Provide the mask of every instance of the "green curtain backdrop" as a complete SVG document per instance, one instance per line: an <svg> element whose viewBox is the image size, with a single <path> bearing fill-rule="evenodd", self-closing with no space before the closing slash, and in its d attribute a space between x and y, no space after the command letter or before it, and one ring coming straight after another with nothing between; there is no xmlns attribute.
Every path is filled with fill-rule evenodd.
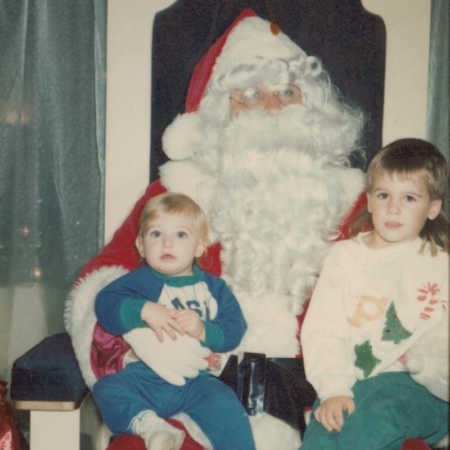
<svg viewBox="0 0 450 450"><path fill-rule="evenodd" d="M449 91L450 85L449 72L450 56L449 49L450 35L449 31L450 11L450 0L431 0L430 52L429 67L428 101L427 120L427 138L439 148L445 155L450 163L450 142L449 138L450 128L449 118L450 102ZM447 216L449 216L450 210L450 192L447 201Z"/></svg>
<svg viewBox="0 0 450 450"><path fill-rule="evenodd" d="M104 152L106 37L106 0L0 0L0 286L7 286L33 283L65 289L73 282L84 263L97 252L103 242Z"/></svg>
<svg viewBox="0 0 450 450"><path fill-rule="evenodd" d="M431 7L430 48L429 71L428 100L427 131L428 139L440 148L442 152L446 154L448 160L450 161L449 152L449 127L449 111L450 107L449 90L450 83L449 76L449 44L450 38L449 31L450 9L450 4L449 0L432 0Z"/></svg>

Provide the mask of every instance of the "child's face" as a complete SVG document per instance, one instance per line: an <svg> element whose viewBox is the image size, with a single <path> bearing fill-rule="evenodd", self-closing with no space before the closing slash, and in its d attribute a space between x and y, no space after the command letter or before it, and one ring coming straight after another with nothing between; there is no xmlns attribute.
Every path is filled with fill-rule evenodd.
<svg viewBox="0 0 450 450"><path fill-rule="evenodd" d="M434 220L438 215L441 208L441 200L431 200L428 191L425 179L425 172L421 171L407 176L381 172L375 176L372 190L367 195L369 212L371 213L374 230L371 243L373 247L381 247L395 243L413 240L418 237L427 219Z"/></svg>
<svg viewBox="0 0 450 450"><path fill-rule="evenodd" d="M204 249L204 244L200 234L199 227L195 225L192 219L181 214L161 212L155 220L151 221L145 235L139 235L136 240L136 245L140 254L152 268L163 274L172 276L191 275L193 262L195 257L200 257Z"/></svg>

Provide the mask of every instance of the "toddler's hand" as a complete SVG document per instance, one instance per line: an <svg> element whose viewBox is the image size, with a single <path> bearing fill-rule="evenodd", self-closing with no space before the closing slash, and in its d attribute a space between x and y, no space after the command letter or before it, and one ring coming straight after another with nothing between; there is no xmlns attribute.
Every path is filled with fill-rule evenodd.
<svg viewBox="0 0 450 450"><path fill-rule="evenodd" d="M175 317L176 310L169 309L164 306L149 301L144 304L144 306L141 311L141 317L155 333L159 341L163 343L164 337L164 332L168 334L173 340L177 340L177 332L182 335L184 334L182 327L178 323Z"/></svg>
<svg viewBox="0 0 450 450"><path fill-rule="evenodd" d="M343 411L345 410L349 415L353 413L355 409L355 405L353 399L348 396L334 396L336 397L331 397L321 402L320 406L315 410L314 415L316 419L326 430L331 431L333 430L340 431L344 423Z"/></svg>
<svg viewBox="0 0 450 450"><path fill-rule="evenodd" d="M195 311L187 309L182 310L177 310L175 314L175 318L178 325L185 333L194 338L204 341L205 337L205 330L204 325L198 314Z"/></svg>

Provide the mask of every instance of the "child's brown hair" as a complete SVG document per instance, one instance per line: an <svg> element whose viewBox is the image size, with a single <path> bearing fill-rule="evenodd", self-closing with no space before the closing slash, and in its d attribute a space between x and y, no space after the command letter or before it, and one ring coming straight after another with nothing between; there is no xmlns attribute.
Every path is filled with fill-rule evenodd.
<svg viewBox="0 0 450 450"><path fill-rule="evenodd" d="M382 172L389 174L407 175L424 171L426 184L431 200L441 200L444 205L448 184L449 168L445 158L434 145L424 140L415 138L405 138L394 141L380 150L371 161L367 170L367 191L371 193L376 175ZM434 254L436 245L442 247L445 251L449 251L449 223L442 210L435 220L427 220L419 236L426 242L430 244ZM360 232L369 230L373 228L370 214L366 207L355 216L349 226L349 236L353 237Z"/></svg>

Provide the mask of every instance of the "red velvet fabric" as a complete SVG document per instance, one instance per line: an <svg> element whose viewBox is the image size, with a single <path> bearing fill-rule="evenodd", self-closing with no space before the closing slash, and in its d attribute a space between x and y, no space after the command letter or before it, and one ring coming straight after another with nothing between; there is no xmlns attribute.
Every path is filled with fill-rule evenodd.
<svg viewBox="0 0 450 450"><path fill-rule="evenodd" d="M223 48L230 33L240 21L247 17L255 16L256 15L254 11L250 9L245 9L233 22L224 33L209 49L197 64L191 77L185 104L185 112L189 113L197 110L204 93L204 91L209 81L216 60Z"/></svg>
<svg viewBox="0 0 450 450"><path fill-rule="evenodd" d="M113 440L111 444L108 446L107 450L146 450L145 444L143 439L138 436L130 434L122 434ZM183 443L182 450L201 450L204 448L195 441L187 434ZM174 426L181 429L184 429L182 425L172 419L167 420Z"/></svg>
<svg viewBox="0 0 450 450"><path fill-rule="evenodd" d="M0 450L28 450L28 445L20 431L17 423L13 414L13 411L9 403L6 399L7 389L7 384L4 380L0 380Z"/></svg>
<svg viewBox="0 0 450 450"><path fill-rule="evenodd" d="M123 434L114 440L107 450L146 450L144 442L140 437L128 434ZM402 446L401 450L433 450L422 439L408 439ZM202 447L194 441L188 436L187 436L183 444L182 450L202 450Z"/></svg>
<svg viewBox="0 0 450 450"><path fill-rule="evenodd" d="M129 434L122 434L113 440L111 444L108 446L107 450L146 450L145 444L143 440L139 437L135 435Z"/></svg>
<svg viewBox="0 0 450 450"><path fill-rule="evenodd" d="M401 450L431 450L431 447L426 444L423 440L419 439L408 439L402 446Z"/></svg>
<svg viewBox="0 0 450 450"><path fill-rule="evenodd" d="M137 201L128 217L114 234L111 240L98 255L90 260L84 267L80 275L80 279L84 278L87 274L100 269L106 266L111 266L119 264L129 270L132 270L137 267L140 261L140 256L135 246L135 241L138 230L138 223L140 214L147 200L166 191L160 182L156 181L148 186L143 196Z"/></svg>

